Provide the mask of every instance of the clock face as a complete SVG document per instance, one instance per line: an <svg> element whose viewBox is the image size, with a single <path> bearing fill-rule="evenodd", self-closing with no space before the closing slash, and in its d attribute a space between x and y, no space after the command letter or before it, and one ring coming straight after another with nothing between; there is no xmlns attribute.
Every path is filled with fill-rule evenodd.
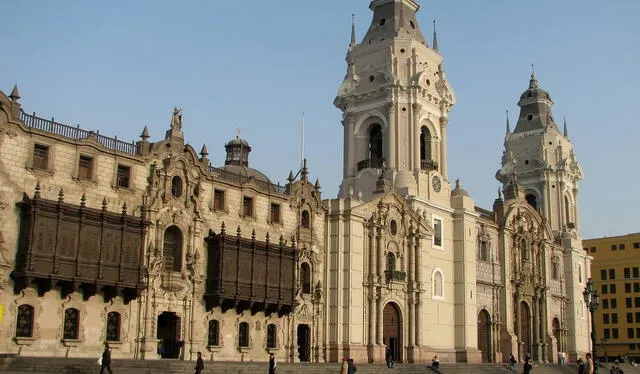
<svg viewBox="0 0 640 374"><path fill-rule="evenodd" d="M434 191L436 192L440 192L441 188L441 182L440 178L436 175L434 175L432 179L432 186Z"/></svg>

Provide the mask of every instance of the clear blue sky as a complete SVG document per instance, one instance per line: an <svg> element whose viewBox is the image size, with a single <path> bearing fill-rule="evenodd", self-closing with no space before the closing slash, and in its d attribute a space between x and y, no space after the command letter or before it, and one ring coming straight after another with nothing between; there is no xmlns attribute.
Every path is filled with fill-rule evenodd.
<svg viewBox="0 0 640 374"><path fill-rule="evenodd" d="M253 147L249 165L263 171L275 182L284 182L290 170L299 167L300 112L305 111L305 152L313 179L319 176L325 198L336 197L342 171L342 134L339 111L331 104L346 70L344 59L350 31L351 14L355 12L358 39L362 39L370 20L369 0L152 1L9 1L2 5L3 35L0 52L0 90L9 93L14 83L19 83L24 110L127 140L135 140L147 124L153 141L163 138L173 106L183 107L183 124L187 140L198 150L206 142L214 166L224 164L224 145L241 127L241 134ZM567 117L570 138L585 174L579 194L582 231L586 238L640 231L639 99L640 29L637 25L640 1L544 0L534 1L493 0L423 1L417 19L429 39L432 20L437 19L440 51L444 55L446 73L458 98L450 117L449 130L450 180L459 177L478 205L490 209L499 185L494 178L503 148L505 109L510 109L512 124L517 117L517 99L528 84L531 63L535 63L538 79L555 101L554 117Z"/></svg>

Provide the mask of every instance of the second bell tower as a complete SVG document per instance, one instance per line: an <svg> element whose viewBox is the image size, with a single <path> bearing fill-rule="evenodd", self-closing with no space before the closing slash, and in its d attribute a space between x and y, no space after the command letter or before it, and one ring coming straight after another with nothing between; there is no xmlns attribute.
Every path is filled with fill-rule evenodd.
<svg viewBox="0 0 640 374"><path fill-rule="evenodd" d="M420 30L416 16L419 6L415 0L373 0L370 5L374 17L364 39L357 44L354 27L346 59L348 67L346 76L340 87L334 103L343 113L344 139L344 168L340 196L345 197L361 193L365 199L377 192L384 186L391 185L402 195L412 195L429 200L449 197L449 186L447 172L447 128L448 114L455 102L455 96L445 77L443 59L438 50L435 28L431 47Z"/></svg>

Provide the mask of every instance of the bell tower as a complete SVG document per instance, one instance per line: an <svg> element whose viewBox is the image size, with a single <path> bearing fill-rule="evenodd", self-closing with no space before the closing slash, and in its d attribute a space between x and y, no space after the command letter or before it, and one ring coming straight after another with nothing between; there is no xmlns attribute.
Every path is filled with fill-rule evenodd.
<svg viewBox="0 0 640 374"><path fill-rule="evenodd" d="M528 87L522 94L518 103L520 112L515 129L511 132L508 116L507 122L503 156L501 169L496 173L496 177L503 185L505 192L514 190L511 185L518 184L527 202L545 217L556 235L566 232L579 232L578 197L578 183L583 177L582 170L576 159L572 145L569 139L566 121L562 133L558 127L551 110L553 102L548 92L541 88L534 71L532 72Z"/></svg>
<svg viewBox="0 0 640 374"><path fill-rule="evenodd" d="M373 15L370 27L361 42L357 44L354 26L346 58L347 64L347 73L339 89L334 104L343 112L344 142L343 178L339 196L345 197L361 193L365 199L379 191L381 185L392 185L402 195L413 195L423 199L441 198L448 201L450 195L447 171L447 141L446 134L448 114L455 102L455 96L446 79L443 67L443 59L438 50L434 24L433 41L430 48L420 29L416 16L419 6L415 0L373 0L370 5Z"/></svg>

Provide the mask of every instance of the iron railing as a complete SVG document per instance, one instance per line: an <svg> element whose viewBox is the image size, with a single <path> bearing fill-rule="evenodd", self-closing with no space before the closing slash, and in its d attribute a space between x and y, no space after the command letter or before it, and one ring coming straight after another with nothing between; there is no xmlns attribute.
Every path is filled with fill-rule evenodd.
<svg viewBox="0 0 640 374"><path fill-rule="evenodd" d="M372 159L366 159L358 162L357 165L357 170L360 171L367 168L372 168L379 169L383 167L384 163L384 158L376 158Z"/></svg>

